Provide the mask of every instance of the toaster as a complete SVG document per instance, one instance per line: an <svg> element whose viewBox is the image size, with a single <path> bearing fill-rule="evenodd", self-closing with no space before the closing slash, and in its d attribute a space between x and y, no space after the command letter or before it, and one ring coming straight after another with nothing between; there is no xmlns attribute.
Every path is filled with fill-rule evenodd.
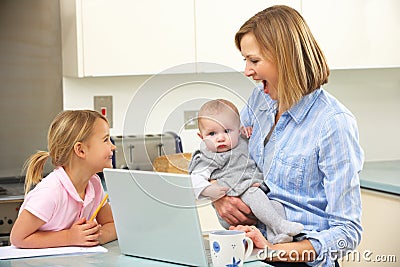
<svg viewBox="0 0 400 267"><path fill-rule="evenodd" d="M182 153L182 146L181 139L175 132L167 132L160 134L150 134L138 135L134 134L121 136L113 136L111 137L116 147L115 154L115 168L136 170L153 171L153 162L155 158L165 155L178 153Z"/></svg>

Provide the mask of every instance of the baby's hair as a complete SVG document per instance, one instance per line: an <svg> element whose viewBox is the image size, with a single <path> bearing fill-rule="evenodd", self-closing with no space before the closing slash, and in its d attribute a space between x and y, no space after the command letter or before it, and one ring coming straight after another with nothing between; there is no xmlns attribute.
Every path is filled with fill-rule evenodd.
<svg viewBox="0 0 400 267"><path fill-rule="evenodd" d="M211 100L202 105L199 111L198 116L198 122L199 128L201 125L201 120L209 117L213 115L219 114L223 112L227 112L228 111L233 112L234 115L237 115L238 122L240 125L239 113L237 107L231 102L227 100L223 99L214 99L216 100Z"/></svg>
<svg viewBox="0 0 400 267"><path fill-rule="evenodd" d="M68 110L60 113L55 117L50 126L48 133L48 151L39 151L31 156L24 164L24 169L26 169L25 186L25 195L29 192L32 186L40 182L42 178L44 166L48 158L51 157L53 166L65 166L70 160L73 152L73 148L76 143L85 141L92 133L93 127L95 122L98 118L102 119L108 123L107 119L98 112L91 110Z"/></svg>

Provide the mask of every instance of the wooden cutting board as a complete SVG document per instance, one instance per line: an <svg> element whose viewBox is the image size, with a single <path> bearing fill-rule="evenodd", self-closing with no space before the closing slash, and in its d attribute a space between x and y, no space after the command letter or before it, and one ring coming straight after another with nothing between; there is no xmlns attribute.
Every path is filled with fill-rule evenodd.
<svg viewBox="0 0 400 267"><path fill-rule="evenodd" d="M188 168L191 158L192 154L190 153L180 153L176 154L171 154L158 157L154 160L153 165L154 170L158 172L166 172L173 173L188 174Z"/></svg>

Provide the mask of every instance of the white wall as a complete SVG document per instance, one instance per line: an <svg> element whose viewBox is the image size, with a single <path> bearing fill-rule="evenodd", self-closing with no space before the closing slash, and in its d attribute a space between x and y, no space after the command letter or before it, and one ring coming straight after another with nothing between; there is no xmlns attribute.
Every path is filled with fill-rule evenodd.
<svg viewBox="0 0 400 267"><path fill-rule="evenodd" d="M147 76L107 77L85 78L63 78L64 94L64 109L80 109L84 108L93 109L93 95L113 95L113 127L110 131L112 135L119 135L157 133L171 131L175 132L181 136L184 152L191 152L198 148L200 140L197 136L197 130L185 130L183 110L198 110L205 101L216 98L225 98L231 100L240 110L244 105L254 86L254 82L239 73L225 73L221 74L178 74Z"/></svg>
<svg viewBox="0 0 400 267"><path fill-rule="evenodd" d="M112 135L135 133L137 134L173 131L181 136L185 152L191 152L197 148L199 141L195 130L184 130L183 110L198 110L202 103L208 99L222 97L232 100L239 108L243 107L245 101L251 93L254 83L239 73L224 73L220 74L191 74L144 76L110 77L82 78L64 78L64 109L93 108L93 95L113 95L114 128L110 130ZM354 113L357 118L359 126L361 143L366 153L366 160L387 160L400 158L400 143L398 139L400 132L400 67L391 69L372 69L332 70L329 83L324 87L339 99Z"/></svg>
<svg viewBox="0 0 400 267"><path fill-rule="evenodd" d="M400 133L400 68L393 68L391 69L369 69L333 70L329 81L325 88L339 99L353 112L357 119L359 128L361 144L365 151L366 161L387 160L400 159L400 143L399 139Z"/></svg>

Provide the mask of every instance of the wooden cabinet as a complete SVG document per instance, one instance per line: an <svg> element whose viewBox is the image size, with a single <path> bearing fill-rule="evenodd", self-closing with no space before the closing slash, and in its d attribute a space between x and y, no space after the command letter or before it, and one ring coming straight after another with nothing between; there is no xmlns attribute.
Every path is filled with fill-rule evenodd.
<svg viewBox="0 0 400 267"><path fill-rule="evenodd" d="M194 0L149 0L143 1L121 0L60 0L63 53L63 76L81 77L94 76L109 76L155 74L177 65L195 61L194 12Z"/></svg>
<svg viewBox="0 0 400 267"><path fill-rule="evenodd" d="M326 1L314 0L302 0L302 14L306 20L316 38L326 55L329 64L332 69L361 68L393 67L400 66L400 54L398 50L400 46L400 1L396 0L353 0L349 1L345 0L330 0Z"/></svg>

